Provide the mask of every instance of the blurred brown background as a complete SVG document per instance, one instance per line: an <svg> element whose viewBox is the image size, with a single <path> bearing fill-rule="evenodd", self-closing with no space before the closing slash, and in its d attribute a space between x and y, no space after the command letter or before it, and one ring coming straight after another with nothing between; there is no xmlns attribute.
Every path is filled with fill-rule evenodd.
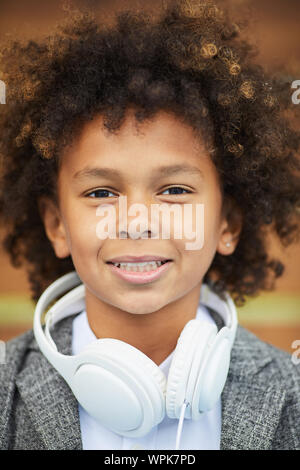
<svg viewBox="0 0 300 470"><path fill-rule="evenodd" d="M257 59L271 73L283 77L289 89L293 80L300 80L300 11L299 0L216 0L220 5L234 14L240 24L245 26L242 35L260 48L260 53ZM281 258L286 268L284 274L277 282L275 291L262 294L254 299L248 299L246 305L238 310L240 323L262 339L292 353L291 343L300 336L300 245L283 249L274 237L270 236L271 255ZM127 9L138 8L159 14L161 6L173 0L134 1L130 0L75 0L71 1L51 0L42 2L37 0L1 0L0 5L0 42L6 35L18 39L33 39L50 34L52 26L64 16L68 15L68 9L70 5L78 8L92 10L101 22L111 22L116 11ZM25 269L14 269L10 264L8 257L0 246L0 339L5 341L32 327L34 305L30 300L30 294ZM300 105L296 106L291 103L291 112L295 112L292 123L296 127L300 127ZM0 227L0 241L5 233L5 227Z"/></svg>

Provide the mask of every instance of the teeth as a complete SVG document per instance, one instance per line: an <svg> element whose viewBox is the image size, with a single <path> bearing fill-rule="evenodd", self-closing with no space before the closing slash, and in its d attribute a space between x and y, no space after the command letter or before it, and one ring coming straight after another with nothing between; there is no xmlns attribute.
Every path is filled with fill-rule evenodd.
<svg viewBox="0 0 300 470"><path fill-rule="evenodd" d="M151 261L149 262L145 262L135 263L129 262L131 263L113 263L115 267L116 266L124 270L132 272L148 272L152 270L156 269L162 265L163 263L160 261Z"/></svg>

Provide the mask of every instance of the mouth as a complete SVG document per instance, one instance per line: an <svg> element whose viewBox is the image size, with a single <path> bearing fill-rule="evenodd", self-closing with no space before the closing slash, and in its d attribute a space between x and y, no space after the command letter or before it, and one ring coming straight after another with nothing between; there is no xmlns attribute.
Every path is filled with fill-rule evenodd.
<svg viewBox="0 0 300 470"><path fill-rule="evenodd" d="M150 260L152 261L134 262L114 262L108 261L107 264L110 264L122 270L129 272L148 272L153 271L157 269L161 266L167 263L172 262L172 260Z"/></svg>
<svg viewBox="0 0 300 470"><path fill-rule="evenodd" d="M120 278L130 283L139 284L143 284L148 283L154 281L158 279L169 269L172 264L173 260L153 261L135 262L118 262L108 262L106 263L115 275L116 275Z"/></svg>

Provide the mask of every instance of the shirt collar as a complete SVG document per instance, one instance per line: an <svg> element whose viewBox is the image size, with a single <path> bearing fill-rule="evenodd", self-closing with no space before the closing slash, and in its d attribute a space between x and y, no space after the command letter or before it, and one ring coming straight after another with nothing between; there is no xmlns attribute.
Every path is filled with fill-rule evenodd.
<svg viewBox="0 0 300 470"><path fill-rule="evenodd" d="M78 354L89 344L97 340L96 336L92 330L89 324L86 312L86 310L84 310L76 316L73 321L72 330L72 354L74 355ZM199 320L214 323L214 320L208 310L203 304L199 304L197 310L195 318ZM174 352L173 350L169 355L159 366L167 378L171 363Z"/></svg>

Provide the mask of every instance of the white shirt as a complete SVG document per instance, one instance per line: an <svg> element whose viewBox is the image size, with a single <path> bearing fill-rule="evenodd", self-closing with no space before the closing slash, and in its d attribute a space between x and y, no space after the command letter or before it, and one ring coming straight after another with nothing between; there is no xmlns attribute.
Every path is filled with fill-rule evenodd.
<svg viewBox="0 0 300 470"><path fill-rule="evenodd" d="M121 436L109 430L100 424L92 417L78 404L83 450L122 450L141 449L162 450L175 449L176 436L178 424L178 419L171 419L166 415L161 423L152 428L152 430L143 437L137 438L129 438ZM220 450L221 424L221 397L215 407L211 410L203 414L197 422L190 419L184 419L180 445L180 450ZM77 354L86 346L97 339L90 327L87 318L85 309L73 319L72 343L72 351L73 355ZM197 310L196 318L205 321L214 323L214 321L204 306L200 304ZM173 355L173 351L159 366L167 378Z"/></svg>

